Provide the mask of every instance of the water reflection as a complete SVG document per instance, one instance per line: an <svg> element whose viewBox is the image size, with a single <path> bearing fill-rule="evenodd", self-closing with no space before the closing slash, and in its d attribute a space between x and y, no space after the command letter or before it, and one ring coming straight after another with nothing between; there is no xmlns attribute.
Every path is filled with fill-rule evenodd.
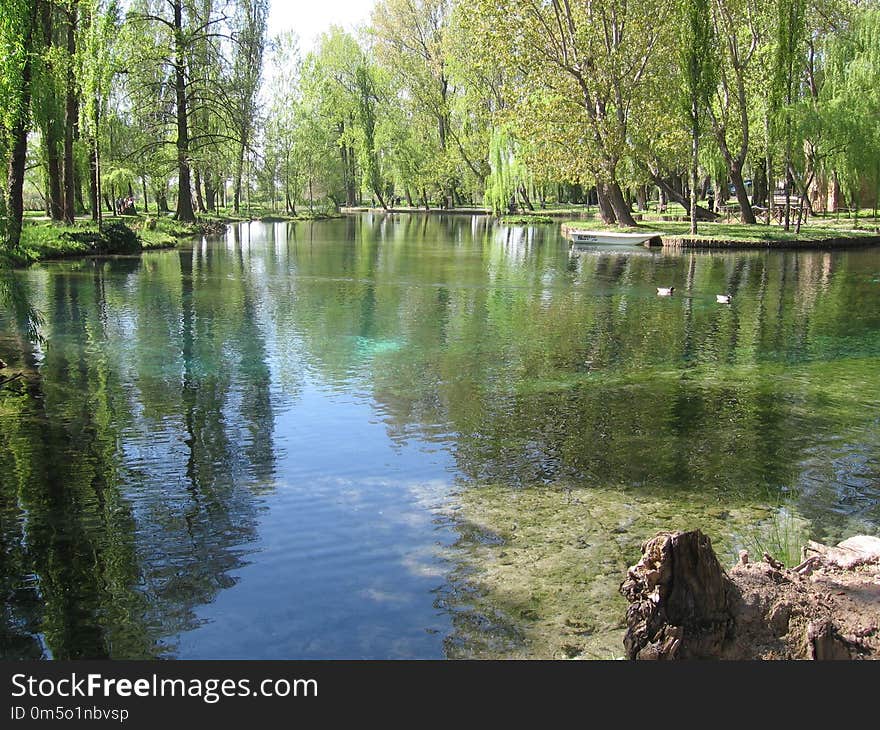
<svg viewBox="0 0 880 730"><path fill-rule="evenodd" d="M481 217L369 215L332 222L248 224L169 253L48 265L4 278L0 357L27 375L22 392L0 391L0 591L4 596L0 654L13 657L262 657L285 658L529 655L529 625L543 622L541 605L522 606L493 583L493 560L516 544L529 556L551 538L522 511L570 520L572 533L554 549L568 561L556 576L561 591L606 593L634 545L658 527L705 524L732 547L758 511L785 502L808 523L811 536L826 540L878 529L878 358L880 354L880 254L875 252L683 254L612 248L572 256L554 227L506 228ZM656 286L675 286L675 297L657 298ZM716 303L718 292L733 295L729 306Z"/></svg>

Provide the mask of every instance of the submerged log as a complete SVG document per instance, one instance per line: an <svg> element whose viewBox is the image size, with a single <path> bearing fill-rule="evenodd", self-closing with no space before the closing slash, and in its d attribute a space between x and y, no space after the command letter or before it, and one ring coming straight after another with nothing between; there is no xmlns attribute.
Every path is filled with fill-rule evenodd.
<svg viewBox="0 0 880 730"><path fill-rule="evenodd" d="M740 555L740 562L727 573L722 568L707 536L699 531L660 534L645 543L641 560L629 570L620 592L630 601L624 645L629 659L835 659L880 658L880 539L860 536L833 548L811 542L804 550L806 560L795 569L787 569L774 559L751 563L746 555Z"/></svg>

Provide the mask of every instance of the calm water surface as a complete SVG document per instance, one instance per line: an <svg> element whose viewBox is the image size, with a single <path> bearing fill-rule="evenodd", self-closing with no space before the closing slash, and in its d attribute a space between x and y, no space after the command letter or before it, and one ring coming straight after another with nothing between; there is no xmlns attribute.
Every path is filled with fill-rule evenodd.
<svg viewBox="0 0 880 730"><path fill-rule="evenodd" d="M542 617L512 610L472 558L511 543L501 524L523 520L521 497L593 491L604 501L662 499L669 525L767 508L815 539L835 540L880 528L880 251L674 255L629 247L571 255L555 226L508 229L478 217L368 216L316 223L245 224L175 251L125 258L45 264L1 279L0 357L26 376L19 388L0 391L0 591L3 595L0 652L5 657L392 658L530 654L528 623ZM628 558L654 529L634 512L627 522L591 530L590 545L621 544ZM731 518L712 534L725 547L747 544L748 525ZM677 296L659 299L655 287L672 285ZM735 295L729 307L714 301L723 291ZM477 496L493 494L493 514Z"/></svg>

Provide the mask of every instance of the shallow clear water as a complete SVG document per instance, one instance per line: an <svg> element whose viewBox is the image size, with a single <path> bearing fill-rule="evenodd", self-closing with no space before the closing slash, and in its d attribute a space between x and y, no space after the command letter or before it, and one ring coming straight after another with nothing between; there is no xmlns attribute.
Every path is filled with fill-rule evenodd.
<svg viewBox="0 0 880 730"><path fill-rule="evenodd" d="M652 529L636 505L657 504L668 528L714 519L713 537L726 549L747 543L751 509L797 517L798 528L815 539L832 540L880 528L880 251L675 254L619 247L572 255L555 227L498 227L483 217L368 216L316 223L246 224L181 249L135 257L45 264L1 279L0 358L27 375L20 386L0 392L0 588L4 599L0 651L6 657L381 658L542 654L527 631L535 612L514 612L472 558L512 543L503 525L527 520L520 497L591 491L602 505L613 503L632 517L610 529L591 526L590 545L621 543L627 559ZM655 287L672 285L676 296L658 298ZM732 305L716 304L716 293L733 293Z"/></svg>

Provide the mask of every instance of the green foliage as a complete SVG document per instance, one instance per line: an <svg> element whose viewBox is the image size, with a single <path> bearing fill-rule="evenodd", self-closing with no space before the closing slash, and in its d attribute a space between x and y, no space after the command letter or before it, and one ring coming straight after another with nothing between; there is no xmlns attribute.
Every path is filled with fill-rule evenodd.
<svg viewBox="0 0 880 730"><path fill-rule="evenodd" d="M484 201L486 205L494 214L498 215L509 208L511 201L515 201L520 188L530 184L528 171L522 161L517 157L514 142L503 128L495 130L491 139L489 160L491 172L487 179Z"/></svg>
<svg viewBox="0 0 880 730"><path fill-rule="evenodd" d="M552 217L538 214L523 214L521 215L516 215L502 216L501 220L504 224L515 225L526 225L551 224L555 221Z"/></svg>
<svg viewBox="0 0 880 730"><path fill-rule="evenodd" d="M38 6L25 0L2 0L0 91L0 178L9 167L9 132L15 119L27 119L31 130L26 189L33 205L52 199L46 181L61 147L68 70L73 69L79 122L74 158L80 188L88 187L94 165L105 197L133 193L139 209L165 213L165 200L187 192L178 182L189 172L198 214L254 196L254 204L293 216L304 206L313 214L372 199L403 196L417 205L484 205L500 213L517 194L551 202L576 186L579 201L597 182L617 184L630 200L639 186L655 196L659 179L694 189L707 177L724 190L735 177L767 178L773 186L790 172L797 193L839 181L851 206L880 189L877 3L853 4L829 0L684 0L671 4L656 0L599 0L589 3L536 3L519 0L380 0L365 32L357 35L332 27L304 59L293 34L274 39L265 61L273 66L265 112L259 103L268 8L267 0L130 0L75 0ZM29 58L34 68L33 100L23 108L22 73ZM71 12L77 19L73 54L62 41ZM174 85L180 68L186 85L183 102ZM24 43L30 27L39 29L35 43ZM0 201L0 230L6 222L6 201ZM44 40L47 18L56 29Z"/></svg>
<svg viewBox="0 0 880 730"><path fill-rule="evenodd" d="M719 70L719 61L717 57L717 39L712 21L710 0L683 0L681 7L680 34L677 40L678 53L680 58L681 80L680 101L684 114L690 123L688 131L699 126L718 84Z"/></svg>
<svg viewBox="0 0 880 730"><path fill-rule="evenodd" d="M862 184L866 182L876 191L880 190L880 9L875 4L856 14L848 26L827 40L825 50L827 60L819 114L822 128L831 140L831 151L826 167L837 175L849 198L859 204L857 200Z"/></svg>
<svg viewBox="0 0 880 730"><path fill-rule="evenodd" d="M772 516L766 520L757 523L745 532L746 546L754 559L759 560L766 553L789 568L796 566L802 561L802 549L810 538L811 524L797 514L794 498L784 501L778 500L772 508Z"/></svg>

